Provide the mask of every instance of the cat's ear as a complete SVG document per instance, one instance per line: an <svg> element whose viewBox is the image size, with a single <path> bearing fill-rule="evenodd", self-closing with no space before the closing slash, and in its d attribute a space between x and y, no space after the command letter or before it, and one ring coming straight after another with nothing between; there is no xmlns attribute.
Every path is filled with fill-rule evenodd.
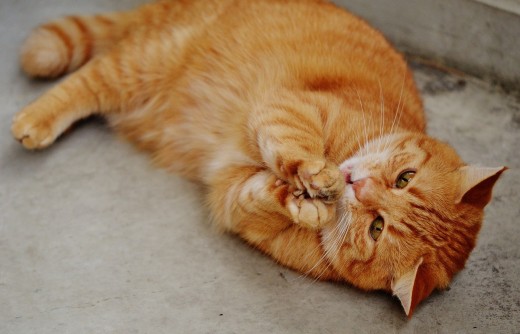
<svg viewBox="0 0 520 334"><path fill-rule="evenodd" d="M499 167L493 168L487 167L465 166L460 168L461 178L459 193L456 200L456 203L467 203L482 208L491 200L493 186L500 176L508 167Z"/></svg>
<svg viewBox="0 0 520 334"><path fill-rule="evenodd" d="M408 318L410 318L418 304L427 297L429 296L436 286L435 277L428 271L428 266L423 264L423 259L421 258L413 269L398 278L393 280L391 286L393 295L398 297Z"/></svg>

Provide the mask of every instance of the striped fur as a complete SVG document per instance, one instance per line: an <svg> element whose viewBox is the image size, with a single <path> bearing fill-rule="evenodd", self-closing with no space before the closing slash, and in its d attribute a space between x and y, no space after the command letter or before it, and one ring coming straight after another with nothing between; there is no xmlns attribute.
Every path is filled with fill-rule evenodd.
<svg viewBox="0 0 520 334"><path fill-rule="evenodd" d="M22 46L21 67L31 76L52 77L75 72L15 116L11 132L27 149L40 149L52 144L74 121L96 114L104 116L118 133L151 155L156 164L206 185L207 201L214 223L223 230L235 233L282 264L319 279L344 280L366 290L382 289L398 294L408 315L435 288L445 288L454 274L462 268L473 247L482 221L482 213L494 183L504 168L469 173L457 154L448 146L425 135L425 121L421 101L406 63L381 35L359 19L326 2L317 0L181 0L161 1L126 12L85 17L71 16L37 27ZM410 167L417 173L407 189L395 189L397 174ZM377 242L369 237L369 225L378 216L384 217L385 227ZM475 202L476 194L487 200Z"/></svg>

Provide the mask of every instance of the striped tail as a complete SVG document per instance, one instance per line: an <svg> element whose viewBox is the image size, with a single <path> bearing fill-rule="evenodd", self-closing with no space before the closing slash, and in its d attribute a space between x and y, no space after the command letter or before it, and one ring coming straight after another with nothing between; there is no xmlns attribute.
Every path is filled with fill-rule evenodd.
<svg viewBox="0 0 520 334"><path fill-rule="evenodd" d="M24 43L21 52L21 66L26 73L34 77L51 78L59 76L65 73L74 71L86 63L97 54L102 53L128 34L132 21L131 12L90 16L71 16L63 18L41 25L34 30Z"/></svg>

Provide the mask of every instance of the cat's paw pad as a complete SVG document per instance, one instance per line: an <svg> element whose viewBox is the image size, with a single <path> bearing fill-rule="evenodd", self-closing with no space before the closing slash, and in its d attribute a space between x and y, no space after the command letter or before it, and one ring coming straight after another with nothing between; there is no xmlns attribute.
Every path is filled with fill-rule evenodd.
<svg viewBox="0 0 520 334"><path fill-rule="evenodd" d="M338 167L334 164L321 160L314 161L304 161L298 168L298 177L295 178L297 187L301 189L305 189L308 194L311 198L319 198L329 202L334 202L340 197L344 190L345 186L344 178Z"/></svg>
<svg viewBox="0 0 520 334"><path fill-rule="evenodd" d="M311 229L318 229L326 225L334 216L335 209L333 204L328 204L319 199L313 198L306 198L301 191L296 191L288 196L286 206L291 215L293 222L303 227Z"/></svg>
<svg viewBox="0 0 520 334"><path fill-rule="evenodd" d="M21 142L24 147L28 149L39 149L44 148L53 143L56 137L53 130L52 122L35 117L36 114L22 111L15 116L11 127L11 131L14 138Z"/></svg>

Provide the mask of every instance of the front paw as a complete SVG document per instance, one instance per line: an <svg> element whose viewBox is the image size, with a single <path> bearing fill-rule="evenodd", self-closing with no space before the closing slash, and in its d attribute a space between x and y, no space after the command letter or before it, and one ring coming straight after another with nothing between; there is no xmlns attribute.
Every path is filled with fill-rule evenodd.
<svg viewBox="0 0 520 334"><path fill-rule="evenodd" d="M327 203L320 199L316 198L308 198L299 190L288 195L286 201L286 207L291 215L293 222L303 227L311 229L319 229L321 228L331 221L335 214L335 204Z"/></svg>
<svg viewBox="0 0 520 334"><path fill-rule="evenodd" d="M53 119L47 115L36 112L31 112L26 109L26 110L20 112L14 117L11 129L12 134L14 138L21 142L24 147L28 149L38 149L46 147L53 143L56 137L53 127L54 123Z"/></svg>
<svg viewBox="0 0 520 334"><path fill-rule="evenodd" d="M307 161L303 161L298 163L296 168L288 178L290 180L292 179L295 186L301 190L305 190L309 197L313 199L317 198L322 199L327 202L335 202L340 198L345 188L344 178L338 167L336 165L324 160L311 160Z"/></svg>

